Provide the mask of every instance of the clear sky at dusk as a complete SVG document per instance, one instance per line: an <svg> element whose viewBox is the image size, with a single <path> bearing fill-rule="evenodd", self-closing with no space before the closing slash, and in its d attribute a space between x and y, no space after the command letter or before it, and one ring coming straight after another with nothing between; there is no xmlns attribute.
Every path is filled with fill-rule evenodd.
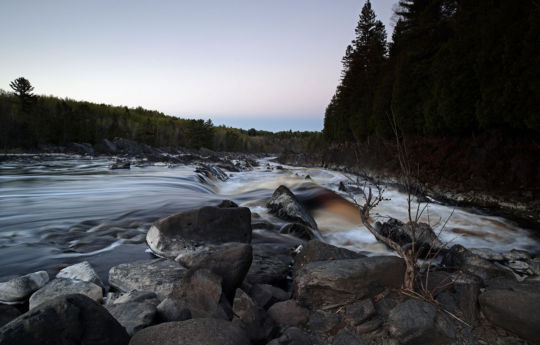
<svg viewBox="0 0 540 345"><path fill-rule="evenodd" d="M238 127L274 130L321 130L325 108L334 92L339 79L341 60L347 44L352 40L363 0L330 0L154 1L5 0L0 2L0 29L2 33L0 75L0 88L8 90L10 81L22 75L30 80L36 93L116 105L139 106L182 117L211 119L216 123ZM373 0L372 4L378 16L388 28L395 0Z"/></svg>

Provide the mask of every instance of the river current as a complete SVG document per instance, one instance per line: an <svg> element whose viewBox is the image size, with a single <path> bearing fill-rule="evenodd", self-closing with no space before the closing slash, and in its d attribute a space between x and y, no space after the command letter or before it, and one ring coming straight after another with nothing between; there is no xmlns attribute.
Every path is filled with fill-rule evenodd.
<svg viewBox="0 0 540 345"><path fill-rule="evenodd" d="M219 181L202 182L195 170L197 165L181 165L173 166L161 163L145 164L126 170L109 170L112 157L88 157L64 155L25 155L0 162L0 282L15 276L43 269L53 273L65 265L87 260L94 266L101 277L106 279L108 270L113 265L151 257L144 243L145 235L152 222L169 214L206 205L215 205L225 198L251 209L255 220L268 221L278 227L286 223L267 213L265 202L279 185L287 185L311 211L325 240L332 244L371 254L389 252L362 225L353 205L344 199L358 194L346 195L338 191L339 183L350 181L343 173L324 169L285 166L281 168L269 158L259 159L259 166L240 172L227 172L229 179L223 182ZM443 241L451 245L457 243L469 247L487 247L499 252L515 249L524 249L536 254L540 246L533 233L504 218L484 215L469 209L458 208L431 202L422 214L422 221L430 223ZM385 191L385 199L372 213L374 220L384 221L389 216L407 221L407 195L389 187ZM270 230L253 230L257 232Z"/></svg>

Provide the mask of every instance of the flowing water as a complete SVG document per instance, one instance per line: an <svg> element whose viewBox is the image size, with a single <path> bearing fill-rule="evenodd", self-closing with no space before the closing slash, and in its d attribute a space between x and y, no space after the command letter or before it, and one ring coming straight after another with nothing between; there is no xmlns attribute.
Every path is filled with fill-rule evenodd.
<svg viewBox="0 0 540 345"><path fill-rule="evenodd" d="M153 221L169 214L206 205L215 205L225 198L252 209L254 221L267 221L279 227L285 223L266 212L265 202L279 185L287 185L311 211L326 241L333 244L368 253L389 253L362 225L353 204L345 200L338 190L339 182L348 180L341 172L285 166L280 170L268 157L259 161L260 165L249 171L228 173L231 178L224 182L203 183L195 172L196 165L148 164L144 166L134 166L129 170L109 170L110 157L86 157L62 155L16 156L0 163L0 282L14 276L44 269L52 273L64 265L87 260L95 267L102 278L106 278L108 269L113 265L150 257L144 242L146 232ZM458 243L468 247L487 247L501 252L515 248L538 252L539 243L532 233L503 218L478 214L468 210L432 203L422 212L422 220L431 224L436 231L443 229L440 235L443 242ZM384 194L385 200L373 211L373 218L384 221L388 215L402 220L407 220L406 195L389 187ZM253 230L260 233L269 230Z"/></svg>

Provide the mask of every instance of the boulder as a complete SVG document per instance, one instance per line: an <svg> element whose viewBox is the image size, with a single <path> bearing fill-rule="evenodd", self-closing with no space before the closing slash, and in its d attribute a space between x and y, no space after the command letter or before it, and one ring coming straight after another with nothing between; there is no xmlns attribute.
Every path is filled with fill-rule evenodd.
<svg viewBox="0 0 540 345"><path fill-rule="evenodd" d="M1 327L10 322L14 319L21 315L21 313L16 307L9 305L4 304L0 304L0 327Z"/></svg>
<svg viewBox="0 0 540 345"><path fill-rule="evenodd" d="M520 284L513 282L508 284L506 288L502 287L488 290L480 294L479 299L481 309L486 318L493 324L510 331L534 343L540 343L540 333L537 328L540 324L540 314L537 309L540 305L540 284Z"/></svg>
<svg viewBox="0 0 540 345"><path fill-rule="evenodd" d="M282 226L279 232L282 234L286 234L294 236L299 238L305 240L321 239L322 238L317 230L315 230L310 227L300 223L290 223Z"/></svg>
<svg viewBox="0 0 540 345"><path fill-rule="evenodd" d="M144 302L152 304L157 306L161 302L158 298L156 293L152 292L142 291L138 291L134 290L127 293L122 294L115 299L111 304L117 304L137 302L138 303Z"/></svg>
<svg viewBox="0 0 540 345"><path fill-rule="evenodd" d="M345 329L341 329L332 340L332 345L369 345L370 343L369 339L363 336L356 334L355 333Z"/></svg>
<svg viewBox="0 0 540 345"><path fill-rule="evenodd" d="M293 272L297 271L301 268L310 263L320 261L325 261L347 259L358 259L366 256L347 249L334 246L318 240L311 240L303 246L298 255L296 256L293 268Z"/></svg>
<svg viewBox="0 0 540 345"><path fill-rule="evenodd" d="M91 345L99 345L108 344L123 345L128 344L129 338L124 328L108 313L106 309L93 300L83 295L64 295L55 298L20 316L0 329L0 345L9 345L13 344L24 345L51 345L55 344L62 345L76 345L80 344Z"/></svg>
<svg viewBox="0 0 540 345"><path fill-rule="evenodd" d="M233 208L240 207L236 203L230 200L223 200L216 206L219 208Z"/></svg>
<svg viewBox="0 0 540 345"><path fill-rule="evenodd" d="M138 331L154 324L157 316L157 310L154 304L147 302L128 302L124 303L116 303L105 307L113 317L126 329L127 333L131 336Z"/></svg>
<svg viewBox="0 0 540 345"><path fill-rule="evenodd" d="M43 287L30 296L29 303L29 309L31 310L43 303L54 298L62 295L81 294L86 296L98 302L101 302L103 298L103 291L101 287L93 283L83 281L60 278L56 278L48 283Z"/></svg>
<svg viewBox="0 0 540 345"><path fill-rule="evenodd" d="M294 326L299 326L303 325L307 323L309 319L309 311L301 306L294 300L289 300L276 303L269 308L268 313L272 318L275 322L281 325Z"/></svg>
<svg viewBox="0 0 540 345"><path fill-rule="evenodd" d="M0 301L11 302L23 301L27 298L34 292L44 286L49 280L49 275L44 271L37 271L39 272L32 273L19 277L14 278L6 282L0 283Z"/></svg>
<svg viewBox="0 0 540 345"><path fill-rule="evenodd" d="M501 254L505 260L512 262L515 261L529 261L531 258L530 254L526 251L522 250L513 249L507 252Z"/></svg>
<svg viewBox="0 0 540 345"><path fill-rule="evenodd" d="M127 292L134 290L154 292L161 298L166 297L172 290L174 285L179 282L187 270L175 261L166 259L157 259L143 260L130 263L122 264L112 267L109 271L109 284L120 291Z"/></svg>
<svg viewBox="0 0 540 345"><path fill-rule="evenodd" d="M276 256L275 252L262 245L253 245L253 260L247 275L246 280L252 284L259 284L282 285L286 283L290 271L289 264L283 261Z"/></svg>
<svg viewBox="0 0 540 345"><path fill-rule="evenodd" d="M104 287L104 285L100 278L87 260L83 262L69 266L61 270L56 276L56 278L74 279L93 283L99 286Z"/></svg>
<svg viewBox="0 0 540 345"><path fill-rule="evenodd" d="M386 222L383 223L377 222L375 226L376 231L385 237L392 239L395 242L402 246L409 245L412 241L413 228L416 241L416 248L425 256L431 248L432 253L436 253L437 249L443 247L443 246L430 226L425 223L412 223L410 222L406 224L396 219L391 218Z"/></svg>
<svg viewBox="0 0 540 345"><path fill-rule="evenodd" d="M351 326L354 327L362 323L370 318L377 313L371 299L365 299L346 306L343 317L345 321Z"/></svg>
<svg viewBox="0 0 540 345"><path fill-rule="evenodd" d="M115 144L107 139L105 139L98 141L94 146L94 148L97 153L110 154L114 154L117 152L117 148Z"/></svg>
<svg viewBox="0 0 540 345"><path fill-rule="evenodd" d="M74 153L86 155L92 155L94 154L94 150L91 144L87 143L72 143L68 146L67 150Z"/></svg>
<svg viewBox="0 0 540 345"><path fill-rule="evenodd" d="M442 264L451 269L460 269L466 272L477 276L484 280L502 276L508 276L509 272L505 272L489 261L477 255L460 245L456 244L450 248L443 258Z"/></svg>
<svg viewBox="0 0 540 345"><path fill-rule="evenodd" d="M177 286L173 290L158 306L158 311L161 318L167 321L181 321L190 318L204 318L206 317L230 320L232 315L229 304L226 297L222 291L222 278L207 269L202 268L200 269L193 269L188 272Z"/></svg>
<svg viewBox="0 0 540 345"><path fill-rule="evenodd" d="M276 338L266 344L268 345L316 345L321 344L297 327L290 327L285 329L282 335L278 338Z"/></svg>
<svg viewBox="0 0 540 345"><path fill-rule="evenodd" d="M491 261L503 261L504 259L502 255L503 254L498 253L493 250L489 248L470 248L469 250L474 254L479 256L484 259Z"/></svg>
<svg viewBox="0 0 540 345"><path fill-rule="evenodd" d="M274 192L272 196L266 205L270 212L271 213L282 219L303 224L317 231L319 230L315 221L309 213L290 190L286 186L280 185Z"/></svg>
<svg viewBox="0 0 540 345"><path fill-rule="evenodd" d="M232 322L241 328L244 329L249 338L254 342L260 342L270 337L274 331L275 325L272 319L268 317L265 311L261 307L257 306L247 294L238 288L234 298L233 309L234 317Z"/></svg>
<svg viewBox="0 0 540 345"><path fill-rule="evenodd" d="M173 258L187 251L193 251L197 248L209 244L219 244L230 242L250 243L252 235L251 220L251 212L247 207L225 208L207 206L199 209L181 212L160 219L153 224L147 234L146 241L150 249L159 256Z"/></svg>
<svg viewBox="0 0 540 345"><path fill-rule="evenodd" d="M168 322L146 328L136 333L130 341L129 345L148 345L152 344L167 345L250 345L250 340L242 329L228 321L217 319L200 318L179 322Z"/></svg>
<svg viewBox="0 0 540 345"><path fill-rule="evenodd" d="M116 138L113 140L114 144L119 152L124 153L135 155L144 153L140 145L136 142L132 140L123 138Z"/></svg>
<svg viewBox="0 0 540 345"><path fill-rule="evenodd" d="M405 269L405 264L403 259L393 256L377 256L363 258L313 262L300 269L295 276L293 283L293 287L296 298L301 304L312 308L345 305L369 296L373 296L379 293L385 288L398 288L402 285Z"/></svg>
<svg viewBox="0 0 540 345"><path fill-rule="evenodd" d="M267 284L254 284L250 291L250 295L257 305L261 307L266 309L272 305L277 302L288 300L290 297L289 293L277 287Z"/></svg>
<svg viewBox="0 0 540 345"><path fill-rule="evenodd" d="M533 273L538 276L539 274L540 276L540 257L539 257L532 259L530 262L530 268Z"/></svg>
<svg viewBox="0 0 540 345"><path fill-rule="evenodd" d="M204 164L200 164L200 165L196 167L195 171L198 175L200 182L206 184L211 184L217 181L224 181L228 180L227 174L221 170L218 166L212 166Z"/></svg>

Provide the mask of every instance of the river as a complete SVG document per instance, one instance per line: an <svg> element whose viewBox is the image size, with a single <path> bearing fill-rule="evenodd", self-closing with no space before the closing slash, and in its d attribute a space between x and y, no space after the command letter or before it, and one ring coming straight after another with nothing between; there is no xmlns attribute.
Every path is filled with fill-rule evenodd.
<svg viewBox="0 0 540 345"><path fill-rule="evenodd" d="M144 243L145 234L153 221L169 214L206 205L215 205L224 199L230 199L256 213L255 219L264 220L279 226L286 223L267 213L265 201L279 185L286 185L309 207L325 240L332 244L371 254L389 253L361 224L353 205L328 190L338 193L339 182L348 180L344 173L322 169L284 166L280 168L269 158L259 159L259 166L240 172L228 172L229 180L203 183L195 172L196 165L145 164L126 170L109 170L112 157L90 157L67 155L22 155L0 162L0 281L5 281L14 276L44 269L52 273L65 265L87 260L93 265L102 278L106 279L108 270L113 265L151 257ZM534 234L501 217L483 215L473 210L453 207L431 202L422 215L422 220L431 223L443 242L471 247L488 247L500 253L515 248L537 253L540 247ZM385 220L388 215L403 220L407 219L406 195L393 188L387 188L384 195L385 199L372 213L374 220Z"/></svg>

